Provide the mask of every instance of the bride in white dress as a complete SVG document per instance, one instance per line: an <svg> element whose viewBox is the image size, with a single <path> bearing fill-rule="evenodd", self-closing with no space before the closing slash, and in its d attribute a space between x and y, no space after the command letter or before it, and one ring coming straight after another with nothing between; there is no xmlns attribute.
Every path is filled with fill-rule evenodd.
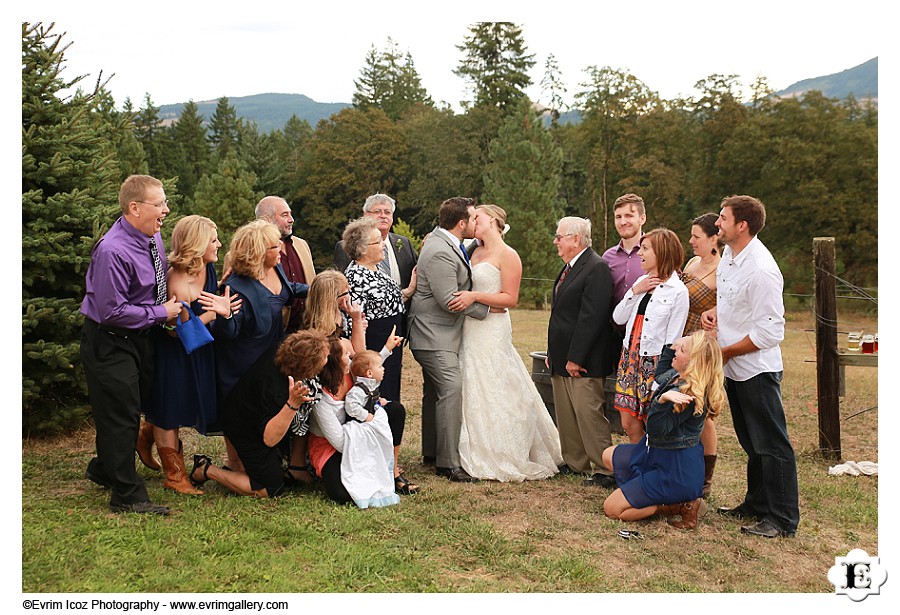
<svg viewBox="0 0 900 615"><path fill-rule="evenodd" d="M459 448L463 468L472 476L504 482L543 479L555 475L563 463L558 432L521 358L512 343L511 322L507 310L517 304L522 272L521 260L515 250L505 244L501 230L505 227L506 213L499 206L485 204L476 209L475 237L482 242L471 258L473 290L455 293L456 297L448 306L453 310L462 310L475 301L494 307L484 320L465 318L459 357L463 382L463 416Z"/></svg>

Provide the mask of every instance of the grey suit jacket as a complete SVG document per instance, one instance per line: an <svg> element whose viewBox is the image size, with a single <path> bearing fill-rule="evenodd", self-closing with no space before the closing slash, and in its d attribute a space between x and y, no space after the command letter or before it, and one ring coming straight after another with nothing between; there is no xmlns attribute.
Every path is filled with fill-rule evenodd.
<svg viewBox="0 0 900 615"><path fill-rule="evenodd" d="M457 245L453 244L447 236L436 228L422 245L417 267L417 286L411 302L408 333L409 345L412 350L447 350L458 353L464 319L470 317L484 319L489 311L489 306L475 302L462 312L453 312L448 307L455 291L472 289L471 268Z"/></svg>

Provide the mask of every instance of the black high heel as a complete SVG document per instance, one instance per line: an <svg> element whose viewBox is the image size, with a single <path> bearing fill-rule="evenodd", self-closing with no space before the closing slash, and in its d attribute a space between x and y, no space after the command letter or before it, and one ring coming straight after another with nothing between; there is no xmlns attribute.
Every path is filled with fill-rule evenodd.
<svg viewBox="0 0 900 615"><path fill-rule="evenodd" d="M194 454L193 459L193 463L191 471L188 477L190 482L194 487L199 488L209 479L208 474L208 468L213 464L211 458L205 455L199 454ZM195 480L194 475L196 470L201 467L203 468L203 480Z"/></svg>

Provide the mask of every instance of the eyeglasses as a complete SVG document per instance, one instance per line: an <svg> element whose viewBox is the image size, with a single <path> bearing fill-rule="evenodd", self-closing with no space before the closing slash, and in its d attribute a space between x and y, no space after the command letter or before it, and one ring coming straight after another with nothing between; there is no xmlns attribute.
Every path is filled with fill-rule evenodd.
<svg viewBox="0 0 900 615"><path fill-rule="evenodd" d="M555 234L554 236L554 240L557 241L561 240L564 237L576 235L573 233L567 233L565 234Z"/></svg>
<svg viewBox="0 0 900 615"><path fill-rule="evenodd" d="M160 203L153 203L142 201L136 201L136 202L150 205L155 207L160 208L164 206L168 206L169 202L169 199L166 199Z"/></svg>
<svg viewBox="0 0 900 615"><path fill-rule="evenodd" d="M394 213L389 209L374 209L368 211L369 214L376 216L390 216Z"/></svg>
<svg viewBox="0 0 900 615"><path fill-rule="evenodd" d="M371 242L367 245L371 246L378 245L382 245L383 241L379 240L375 242Z"/></svg>

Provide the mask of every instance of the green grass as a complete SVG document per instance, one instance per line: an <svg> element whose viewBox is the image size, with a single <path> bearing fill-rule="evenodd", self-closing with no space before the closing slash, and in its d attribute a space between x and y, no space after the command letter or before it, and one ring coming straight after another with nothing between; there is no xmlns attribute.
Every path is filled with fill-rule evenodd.
<svg viewBox="0 0 900 615"><path fill-rule="evenodd" d="M410 416L401 461L409 477L422 484L423 493L404 498L399 506L364 511L331 503L320 488L304 488L272 501L233 496L210 481L204 496L183 496L161 488L161 476L138 465L153 500L174 509L170 517L113 514L108 511L108 493L82 477L93 450L93 432L89 427L60 439L23 441L22 468L22 592L74 593L513 592L797 592L834 593L826 571L853 547L878 554L877 477L829 477L826 469L834 463L818 454L814 359L809 315L792 314L784 347L785 367L784 397L791 435L797 452L802 522L795 540L767 540L741 535L738 523L710 512L695 532L677 531L657 518L627 525L602 515L603 490L581 487L579 477L563 477L521 484L455 484L436 477L419 463L420 370L410 354L405 358L404 399ZM743 495L746 457L736 441L728 412L719 419L719 460L709 507L736 504ZM877 408L842 422L844 459L877 461ZM548 312L517 310L512 315L517 348L530 369L529 350L544 350ZM847 394L842 403L842 417L877 404L877 369L847 369ZM185 451L224 456L221 440L184 430ZM616 532L625 525L644 534L645 540L621 541Z"/></svg>

